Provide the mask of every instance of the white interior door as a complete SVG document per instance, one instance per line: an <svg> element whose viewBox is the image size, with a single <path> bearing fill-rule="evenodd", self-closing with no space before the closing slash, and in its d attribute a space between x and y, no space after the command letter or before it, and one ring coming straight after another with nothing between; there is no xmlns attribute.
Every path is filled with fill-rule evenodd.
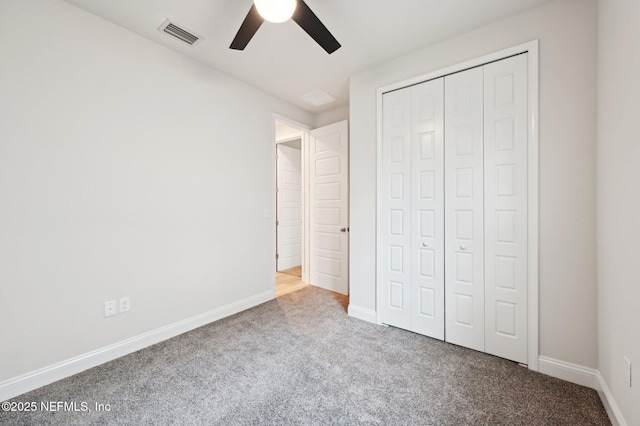
<svg viewBox="0 0 640 426"><path fill-rule="evenodd" d="M348 247L349 243L348 184L348 127L347 120L311 131L309 160L310 164L310 270L310 284L332 291L348 295Z"/></svg>
<svg viewBox="0 0 640 426"><path fill-rule="evenodd" d="M483 68L479 67L445 77L445 263L445 280L446 341L484 352L484 245L483 200L484 196L483 171Z"/></svg>
<svg viewBox="0 0 640 426"><path fill-rule="evenodd" d="M277 147L277 268L279 272L302 264L302 161L300 141L298 139L296 147L296 142L279 143Z"/></svg>
<svg viewBox="0 0 640 426"><path fill-rule="evenodd" d="M527 208L527 94L527 55L523 54L484 66L485 101L484 105L485 209L485 352L527 364L527 231L528 227Z"/></svg>

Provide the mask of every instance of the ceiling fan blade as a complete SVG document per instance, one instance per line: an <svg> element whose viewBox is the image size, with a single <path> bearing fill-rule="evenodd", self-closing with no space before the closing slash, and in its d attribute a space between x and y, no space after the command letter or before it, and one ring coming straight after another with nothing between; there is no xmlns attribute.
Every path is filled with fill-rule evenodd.
<svg viewBox="0 0 640 426"><path fill-rule="evenodd" d="M293 20L305 31L326 51L330 54L340 48L340 44L303 0L298 0L297 6L292 17Z"/></svg>
<svg viewBox="0 0 640 426"><path fill-rule="evenodd" d="M231 49L240 50L244 50L247 45L264 21L257 10L254 3L244 20L230 47Z"/></svg>

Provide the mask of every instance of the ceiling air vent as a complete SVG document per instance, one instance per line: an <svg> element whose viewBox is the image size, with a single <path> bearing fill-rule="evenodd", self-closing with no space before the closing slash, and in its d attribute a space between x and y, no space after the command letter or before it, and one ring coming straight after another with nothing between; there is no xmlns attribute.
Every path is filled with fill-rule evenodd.
<svg viewBox="0 0 640 426"><path fill-rule="evenodd" d="M312 105L316 106L320 106L336 101L337 99L321 89L318 89L314 91L300 97L304 101Z"/></svg>
<svg viewBox="0 0 640 426"><path fill-rule="evenodd" d="M190 31L184 29L168 20L166 20L160 27L158 30L170 35L190 45L194 45L202 38Z"/></svg>

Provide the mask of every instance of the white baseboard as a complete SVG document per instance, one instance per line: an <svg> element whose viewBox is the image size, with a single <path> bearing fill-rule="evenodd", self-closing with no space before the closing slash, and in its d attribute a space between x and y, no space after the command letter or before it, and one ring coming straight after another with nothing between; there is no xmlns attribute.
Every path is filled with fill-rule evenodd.
<svg viewBox="0 0 640 426"><path fill-rule="evenodd" d="M612 423L615 426L627 426L627 423L624 418L621 411L616 402L606 382L599 371L597 373L597 377L599 384L599 388L598 392L600 397Z"/></svg>
<svg viewBox="0 0 640 426"><path fill-rule="evenodd" d="M176 336L271 300L275 297L274 290L269 290L210 311L113 344L46 367L34 371L5 381L0 383L0 401L6 400L86 370Z"/></svg>
<svg viewBox="0 0 640 426"><path fill-rule="evenodd" d="M614 426L628 426L606 382L598 370L547 357L539 356L539 372L554 377L593 389L597 391L611 421Z"/></svg>
<svg viewBox="0 0 640 426"><path fill-rule="evenodd" d="M597 378L598 370L563 361L543 356L539 356L539 372L554 377L573 383L593 389L599 390L599 383Z"/></svg>
<svg viewBox="0 0 640 426"><path fill-rule="evenodd" d="M377 323L377 314L375 310L364 308L350 304L349 303L348 310L348 315L361 320L373 323Z"/></svg>

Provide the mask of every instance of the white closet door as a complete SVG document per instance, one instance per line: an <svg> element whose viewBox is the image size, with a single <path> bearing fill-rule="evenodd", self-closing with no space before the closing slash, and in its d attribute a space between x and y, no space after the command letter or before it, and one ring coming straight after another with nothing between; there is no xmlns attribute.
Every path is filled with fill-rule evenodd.
<svg viewBox="0 0 640 426"><path fill-rule="evenodd" d="M484 351L484 277L483 168L483 68L479 67L445 77L445 263L445 280L446 341L477 350Z"/></svg>
<svg viewBox="0 0 640 426"><path fill-rule="evenodd" d="M527 55L524 54L493 63L485 66L485 239L485 319L486 323L485 352L527 364L527 160Z"/></svg>
<svg viewBox="0 0 640 426"><path fill-rule="evenodd" d="M443 146L444 80L440 78L411 87L411 251L411 331L444 340L444 167Z"/></svg>
<svg viewBox="0 0 640 426"><path fill-rule="evenodd" d="M411 204L411 154L410 150L411 132L411 89L407 88L383 95L383 132L381 162L381 189L380 200L381 228L379 246L380 250L382 290L381 302L383 323L410 330L411 322L411 288L410 261L411 245L410 226Z"/></svg>

